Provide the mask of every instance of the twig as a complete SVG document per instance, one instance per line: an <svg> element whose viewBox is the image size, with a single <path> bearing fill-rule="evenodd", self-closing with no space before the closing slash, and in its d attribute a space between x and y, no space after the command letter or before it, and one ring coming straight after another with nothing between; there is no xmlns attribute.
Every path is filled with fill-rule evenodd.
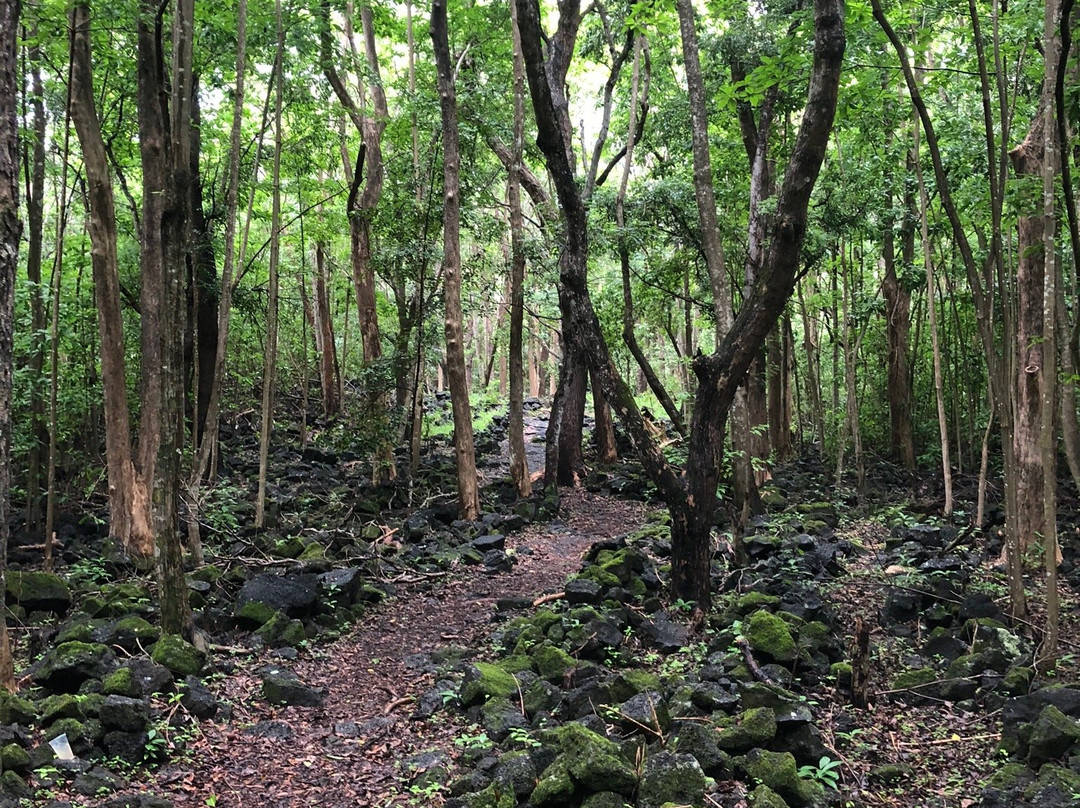
<svg viewBox="0 0 1080 808"><path fill-rule="evenodd" d="M748 643L745 638L739 637L736 641L736 646L740 648L750 671L754 678L763 683L768 684L777 684L774 679L764 672L753 656Z"/></svg>
<svg viewBox="0 0 1080 808"><path fill-rule="evenodd" d="M554 601L561 599L565 597L565 591L559 591L561 592L551 593L535 598L531 606L535 607Z"/></svg>
<svg viewBox="0 0 1080 808"><path fill-rule="evenodd" d="M388 715L396 709L407 703L414 701L414 696L405 696L396 699L385 706L383 710L383 716Z"/></svg>

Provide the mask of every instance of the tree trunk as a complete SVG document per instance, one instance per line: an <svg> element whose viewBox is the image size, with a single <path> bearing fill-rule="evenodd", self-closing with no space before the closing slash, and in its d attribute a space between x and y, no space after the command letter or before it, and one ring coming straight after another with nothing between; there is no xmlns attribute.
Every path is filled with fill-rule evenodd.
<svg viewBox="0 0 1080 808"><path fill-rule="evenodd" d="M460 518L468 520L476 519L479 513L479 498L469 391L466 377L462 311L460 299L461 285L461 269L459 239L460 201L459 180L460 160L455 81L448 40L446 0L434 0L430 20L430 31L434 49L443 126L444 160L444 244L443 267L444 277L446 358L453 412Z"/></svg>
<svg viewBox="0 0 1080 808"><path fill-rule="evenodd" d="M318 240L315 249L315 270L312 282L312 323L319 360L320 381L324 416L328 419L335 417L340 409L340 400L338 394L340 388L337 375L337 358L329 291L329 272L325 258L325 246L322 240Z"/></svg>
<svg viewBox="0 0 1080 808"><path fill-rule="evenodd" d="M137 493L149 502L155 542L154 549L159 585L162 630L192 638L193 627L182 563L182 546L178 528L181 453L184 435L184 402L183 343L186 315L183 293L192 246L190 199L180 193L191 186L190 165L192 146L192 44L194 12L193 0L178 0L174 10L172 32L172 68L170 76L164 74L165 57L160 27L153 25L157 7L143 3L138 22L137 92L143 193L140 241L140 313L142 400L138 453Z"/></svg>
<svg viewBox="0 0 1080 808"><path fill-rule="evenodd" d="M274 109L275 129L275 144L272 174L272 202L267 315L267 332L263 371L261 404L260 459L255 519L255 527L262 528L265 523L265 503L267 482L269 446L274 419L275 379L277 369L278 329L280 237L281 217L280 173L281 155L284 143L282 128L284 33L282 28L280 0L275 0L278 34L275 69L276 80Z"/></svg>
<svg viewBox="0 0 1080 808"><path fill-rule="evenodd" d="M31 533L42 529L42 505L41 488L44 453L48 444L48 431L45 419L45 401L44 364L46 348L46 325L45 288L42 284L42 260L44 236L44 202L47 136L43 86L41 76L41 45L35 44L29 48L32 117L34 138L29 163L28 192L26 202L29 237L26 262L30 296L31 318L31 349L29 365L30 383L30 448L27 467L26 490L27 499L26 526ZM45 541L46 555L51 556L51 542ZM36 25L30 36L36 39Z"/></svg>
<svg viewBox="0 0 1080 808"><path fill-rule="evenodd" d="M610 465L618 460L612 414L595 373L590 373L590 387L593 397L595 426L593 435L596 451L597 464Z"/></svg>
<svg viewBox="0 0 1080 808"><path fill-rule="evenodd" d="M101 371L104 397L106 453L109 496L110 536L134 557L147 558L153 553L153 538L144 496L137 505L126 382L125 351L120 302L115 207L107 158L95 105L89 42L89 11L81 3L72 10L72 78L71 117L82 149L89 207L88 229L92 246L91 255L99 326Z"/></svg>
<svg viewBox="0 0 1080 808"><path fill-rule="evenodd" d="M883 255L885 274L882 283L882 290L886 305L885 310L887 342L887 393L890 422L890 448L892 457L910 472L915 470L915 455L911 412L912 398L909 353L911 319L910 308L910 292L901 282L896 270L896 251L891 220L883 228ZM913 240L911 193L905 190L901 227L903 265L909 267L908 242ZM891 206L893 199L891 192L887 198Z"/></svg>
<svg viewBox="0 0 1080 808"><path fill-rule="evenodd" d="M920 164L916 163L916 172L919 189L921 234L927 293L928 324L930 331L933 362L934 384L941 449L941 463L945 492L945 499L943 513L946 518L951 518L953 510L953 491L949 441L945 407L941 351L939 341L935 300L935 287L933 266L929 241L928 214L928 196ZM916 120L915 133L915 152L918 153L919 128Z"/></svg>
<svg viewBox="0 0 1080 808"><path fill-rule="evenodd" d="M513 44L513 76L514 122L512 156L508 182L508 195L511 242L509 368L509 424L510 474L520 497L530 497L532 489L525 449L523 417L524 401L523 355L524 285L526 262L524 239L524 225L520 192L524 145L525 112L524 107L525 71L521 50L521 35L518 24L516 3L510 2Z"/></svg>
<svg viewBox="0 0 1080 808"><path fill-rule="evenodd" d="M18 73L17 56L18 0L0 0L0 591L6 592L6 571L10 530L11 442L13 375L14 297L21 230L18 187L19 169L19 132L17 116ZM0 685L12 693L16 686L12 653L5 612L0 617Z"/></svg>

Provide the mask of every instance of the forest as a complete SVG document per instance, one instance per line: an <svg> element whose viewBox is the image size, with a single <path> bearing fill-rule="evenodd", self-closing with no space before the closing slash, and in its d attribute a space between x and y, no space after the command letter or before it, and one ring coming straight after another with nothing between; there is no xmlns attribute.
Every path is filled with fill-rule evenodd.
<svg viewBox="0 0 1080 808"><path fill-rule="evenodd" d="M1080 162L1080 77L1073 0L898 3L893 0L486 0L270 2L0 0L0 687L0 808L338 805L562 808L1047 807L1080 805L1080 408L1080 224L1073 171Z"/></svg>

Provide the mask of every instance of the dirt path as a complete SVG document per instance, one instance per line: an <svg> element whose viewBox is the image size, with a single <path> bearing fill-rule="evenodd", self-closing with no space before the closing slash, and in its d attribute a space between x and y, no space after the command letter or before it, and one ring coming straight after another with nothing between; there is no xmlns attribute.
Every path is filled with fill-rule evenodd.
<svg viewBox="0 0 1080 808"><path fill-rule="evenodd" d="M460 718L441 711L428 721L411 719L416 699L435 685L432 674L425 671L425 655L450 645L478 649L490 631L494 606L501 597L534 597L561 589L564 579L579 567L581 553L596 541L621 535L642 522L645 506L578 491L566 491L558 521L532 527L507 539L520 561L511 572L489 577L475 567L447 577L421 579L400 585L398 597L372 611L354 631L332 645L316 648L292 663L266 656L241 662L238 673L222 681L217 692L233 705L233 721L226 723L204 722L201 736L192 742L192 756L160 768L146 789L165 795L179 808L214 805L241 808L292 808L299 806L380 806L430 804L430 799L401 790L400 766L412 756L431 753L450 765L455 754L454 739L461 731ZM261 699L258 669L267 663L291 667L304 683L327 689L325 705L318 708L275 708Z"/></svg>

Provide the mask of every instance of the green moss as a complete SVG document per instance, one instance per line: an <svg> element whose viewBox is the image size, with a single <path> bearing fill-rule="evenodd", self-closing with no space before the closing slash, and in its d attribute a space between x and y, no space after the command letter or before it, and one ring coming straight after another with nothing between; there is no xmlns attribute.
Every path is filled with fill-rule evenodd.
<svg viewBox="0 0 1080 808"><path fill-rule="evenodd" d="M780 795L767 786L763 785L759 785L749 796L749 803L752 808L790 808Z"/></svg>
<svg viewBox="0 0 1080 808"><path fill-rule="evenodd" d="M765 609L776 606L780 603L780 597L760 592L750 592L739 597L733 605L734 611L740 615L748 615L758 610Z"/></svg>
<svg viewBox="0 0 1080 808"><path fill-rule="evenodd" d="M54 611L66 611L72 600L71 592L63 578L55 574L41 571L23 571L11 570L7 572L6 582L8 599L21 604L27 604L29 609L46 609Z"/></svg>
<svg viewBox="0 0 1080 808"><path fill-rule="evenodd" d="M1015 762L1010 762L1002 766L992 775L987 783L987 788L1008 791L1018 788L1030 779L1032 774L1028 766Z"/></svg>
<svg viewBox="0 0 1080 808"><path fill-rule="evenodd" d="M465 796L464 801L467 808L516 808L517 801L512 790L504 788L500 784L493 782L481 791Z"/></svg>
<svg viewBox="0 0 1080 808"><path fill-rule="evenodd" d="M518 686L517 680L511 674L494 664L483 662L475 662L474 667L477 673L474 677L468 677L461 687L461 698L464 705L469 706L482 703L489 698L507 698L512 694L517 692Z"/></svg>
<svg viewBox="0 0 1080 808"><path fill-rule="evenodd" d="M61 719L72 718L82 721L86 718L79 699L73 695L67 694L58 694L45 698L40 705L41 723L47 726Z"/></svg>
<svg viewBox="0 0 1080 808"><path fill-rule="evenodd" d="M184 676L197 675L202 669L206 662L205 654L179 636L166 634L151 648L151 658L156 662L164 666L174 673Z"/></svg>
<svg viewBox="0 0 1080 808"><path fill-rule="evenodd" d="M799 808L821 804L824 799L824 788L818 782L800 779L794 756L788 752L774 752L756 749L741 760L748 775L759 783L772 789L790 805Z"/></svg>
<svg viewBox="0 0 1080 808"><path fill-rule="evenodd" d="M208 564L193 571L190 576L194 580L214 584L222 577L223 572L221 568L212 564Z"/></svg>
<svg viewBox="0 0 1080 808"><path fill-rule="evenodd" d="M62 718L54 723L46 729L44 735L46 740L52 740L63 734L67 735L69 742L73 745L83 740L87 737L87 729L85 723L75 718Z"/></svg>
<svg viewBox="0 0 1080 808"><path fill-rule="evenodd" d="M569 804L574 795L575 785L570 775L569 762L564 756L555 760L542 774L530 798L530 804L536 808L560 808Z"/></svg>
<svg viewBox="0 0 1080 808"><path fill-rule="evenodd" d="M592 581L605 589L618 586L622 583L617 576L597 566L588 566L579 573L570 579L584 579Z"/></svg>
<svg viewBox="0 0 1080 808"><path fill-rule="evenodd" d="M236 608L235 615L238 620L245 622L250 625L260 626L264 625L272 619L278 614L277 610L267 604L260 601L251 600L244 603Z"/></svg>
<svg viewBox="0 0 1080 808"><path fill-rule="evenodd" d="M15 743L11 743L4 746L0 751L0 764L5 771L12 770L16 771L20 773L25 773L29 767L30 761L30 756L22 747Z"/></svg>
<svg viewBox="0 0 1080 808"><path fill-rule="evenodd" d="M294 647L308 638L303 624L300 620L290 619L282 613L275 611L272 617L253 633L267 645L273 647L281 647L285 646Z"/></svg>
<svg viewBox="0 0 1080 808"><path fill-rule="evenodd" d="M765 610L759 610L752 615L744 629L744 635L751 648L756 652L767 655L771 660L782 663L795 661L797 654L796 645L789 628L783 619Z"/></svg>
<svg viewBox="0 0 1080 808"><path fill-rule="evenodd" d="M17 724L28 725L37 722L39 717L37 708L34 703L16 694L8 692L0 687L0 724Z"/></svg>
<svg viewBox="0 0 1080 808"><path fill-rule="evenodd" d="M937 683L939 676L937 672L929 668L919 668L901 672L894 680L892 686L892 690L913 690L919 692L926 692L929 688Z"/></svg>
<svg viewBox="0 0 1080 808"><path fill-rule="evenodd" d="M137 697L141 695L141 690L130 668L121 667L103 679L103 694L108 695L119 695L129 697Z"/></svg>
<svg viewBox="0 0 1080 808"><path fill-rule="evenodd" d="M637 782L637 777L632 767L622 756L618 745L577 723L573 722L542 732L540 739L544 744L554 747L560 754L554 765L558 764L560 759L565 761L565 766L573 781L589 791L611 791L626 794L631 793ZM535 805L535 791L532 799Z"/></svg>
<svg viewBox="0 0 1080 808"><path fill-rule="evenodd" d="M1017 696L1023 695L1028 692L1035 673L1033 668L1022 666L1016 666L1009 669L1003 678L1001 685L1002 689L1010 695Z"/></svg>
<svg viewBox="0 0 1080 808"><path fill-rule="evenodd" d="M548 645L533 648L532 657L536 670L541 677L551 682L562 682L567 672L576 666L576 661L566 652L560 648Z"/></svg>
<svg viewBox="0 0 1080 808"><path fill-rule="evenodd" d="M499 660L498 666L510 674L517 674L526 671L531 671L533 667L532 659L527 655L518 655L516 654Z"/></svg>
<svg viewBox="0 0 1080 808"><path fill-rule="evenodd" d="M531 620L532 624L536 626L542 634L546 634L549 629L554 625L561 623L561 617L549 609L540 609L532 616Z"/></svg>
<svg viewBox="0 0 1080 808"><path fill-rule="evenodd" d="M773 739L777 730L776 714L771 707L759 707L746 710L739 716L736 724L721 732L717 739L718 748L731 752L745 752L755 747L763 746Z"/></svg>

